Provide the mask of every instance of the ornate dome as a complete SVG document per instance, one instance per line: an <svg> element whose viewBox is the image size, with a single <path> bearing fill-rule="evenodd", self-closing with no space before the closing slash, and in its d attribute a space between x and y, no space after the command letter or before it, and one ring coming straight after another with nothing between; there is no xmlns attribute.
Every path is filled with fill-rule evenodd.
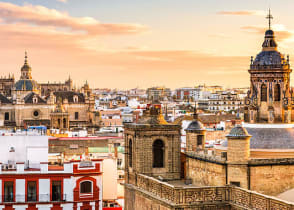
<svg viewBox="0 0 294 210"><path fill-rule="evenodd" d="M38 89L39 86L36 81L32 80L24 80L22 79L18 81L15 84L15 89L18 91L32 91Z"/></svg>
<svg viewBox="0 0 294 210"><path fill-rule="evenodd" d="M282 65L286 64L286 61L281 53L277 51L261 51L256 57L253 63L253 65Z"/></svg>
<svg viewBox="0 0 294 210"><path fill-rule="evenodd" d="M254 60L252 59L251 67L255 68L258 66L278 66L289 65L288 58L286 60L284 57L277 49L277 44L275 40L274 31L270 29L265 32L265 37L264 41L262 45L262 51L258 54Z"/></svg>

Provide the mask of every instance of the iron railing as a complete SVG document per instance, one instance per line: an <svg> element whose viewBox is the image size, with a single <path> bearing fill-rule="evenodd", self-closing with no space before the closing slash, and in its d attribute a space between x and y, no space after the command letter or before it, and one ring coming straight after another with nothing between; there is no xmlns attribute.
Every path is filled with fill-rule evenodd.
<svg viewBox="0 0 294 210"><path fill-rule="evenodd" d="M37 203L44 202L60 202L67 201L67 196L66 194L54 193L52 195L48 194L32 194L22 195L18 194L14 195L12 194L6 195L2 195L2 202L7 203L13 203L32 202L39 202Z"/></svg>

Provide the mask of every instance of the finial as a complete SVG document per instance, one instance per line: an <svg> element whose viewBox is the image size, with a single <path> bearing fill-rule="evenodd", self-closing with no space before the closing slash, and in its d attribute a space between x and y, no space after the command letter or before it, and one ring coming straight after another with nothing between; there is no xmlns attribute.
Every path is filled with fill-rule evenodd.
<svg viewBox="0 0 294 210"><path fill-rule="evenodd" d="M27 64L27 51L25 51L25 62L23 63Z"/></svg>
<svg viewBox="0 0 294 210"><path fill-rule="evenodd" d="M271 16L271 11L269 7L269 12L267 16L266 17L269 21L269 31L271 28L271 21L273 18L272 14Z"/></svg>
<svg viewBox="0 0 294 210"><path fill-rule="evenodd" d="M195 104L193 118L194 120L198 120L197 107L196 101L195 100Z"/></svg>

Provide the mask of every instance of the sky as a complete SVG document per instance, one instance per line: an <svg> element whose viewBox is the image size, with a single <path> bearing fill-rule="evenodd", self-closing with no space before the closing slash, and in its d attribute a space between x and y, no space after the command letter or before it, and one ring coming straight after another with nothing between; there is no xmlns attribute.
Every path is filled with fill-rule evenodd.
<svg viewBox="0 0 294 210"><path fill-rule="evenodd" d="M87 82L94 88L116 88L125 89L138 87L143 88L154 86L164 86L172 88L191 87L201 84L216 85L222 85L228 88L249 86L249 72L250 56L255 56L261 51L261 47L268 24L265 18L269 6L274 17L273 26L281 53L290 55L290 63L294 57L294 45L293 0L176 0L25 0L0 1L0 75L7 76L14 73L16 79L20 78L20 69L24 61L24 52L28 51L28 58L32 71L33 78L39 82L64 82L70 75L77 87Z"/></svg>

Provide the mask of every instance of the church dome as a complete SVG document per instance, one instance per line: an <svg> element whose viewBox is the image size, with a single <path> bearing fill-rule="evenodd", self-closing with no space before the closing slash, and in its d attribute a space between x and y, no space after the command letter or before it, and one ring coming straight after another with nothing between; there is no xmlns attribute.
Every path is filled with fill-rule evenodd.
<svg viewBox="0 0 294 210"><path fill-rule="evenodd" d="M15 84L15 89L18 91L32 91L37 89L38 87L38 86L37 82L33 80L28 80L22 79L18 81Z"/></svg>
<svg viewBox="0 0 294 210"><path fill-rule="evenodd" d="M252 58L251 68L257 68L260 66L264 66L279 67L287 65L289 65L288 61L288 57L286 60L284 57L277 49L277 44L275 40L274 31L270 29L269 29L265 32L265 36L264 41L262 45L262 51L258 54L257 55L254 60Z"/></svg>
<svg viewBox="0 0 294 210"><path fill-rule="evenodd" d="M286 64L286 61L281 53L277 51L263 51L258 54L253 62L253 65L282 65Z"/></svg>
<svg viewBox="0 0 294 210"><path fill-rule="evenodd" d="M197 121L192 121L188 126L186 130L188 131L199 130L204 130L204 126L203 125L200 121L196 120Z"/></svg>

